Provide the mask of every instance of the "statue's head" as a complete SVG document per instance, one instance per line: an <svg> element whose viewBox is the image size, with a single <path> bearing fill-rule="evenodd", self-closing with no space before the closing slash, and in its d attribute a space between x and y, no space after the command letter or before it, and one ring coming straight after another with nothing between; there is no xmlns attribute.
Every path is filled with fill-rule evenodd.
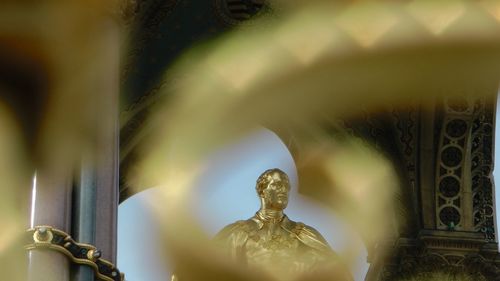
<svg viewBox="0 0 500 281"><path fill-rule="evenodd" d="M289 192L290 190L290 185L288 176L282 171L280 169L274 168L275 169L270 169L261 174L257 180L256 189L259 196L264 202L266 207L272 209L277 210L281 210L285 209L288 203Z"/></svg>

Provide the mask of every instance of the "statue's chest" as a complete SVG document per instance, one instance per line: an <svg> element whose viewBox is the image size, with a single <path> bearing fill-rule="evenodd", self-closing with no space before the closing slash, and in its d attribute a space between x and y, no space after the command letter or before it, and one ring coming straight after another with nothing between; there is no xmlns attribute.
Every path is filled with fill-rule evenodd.
<svg viewBox="0 0 500 281"><path fill-rule="evenodd" d="M294 234L291 233L278 226L274 227L264 227L261 229L250 234L249 238L246 244L246 255L249 263L258 263L265 262L269 260L286 260L297 255L300 248L301 243Z"/></svg>

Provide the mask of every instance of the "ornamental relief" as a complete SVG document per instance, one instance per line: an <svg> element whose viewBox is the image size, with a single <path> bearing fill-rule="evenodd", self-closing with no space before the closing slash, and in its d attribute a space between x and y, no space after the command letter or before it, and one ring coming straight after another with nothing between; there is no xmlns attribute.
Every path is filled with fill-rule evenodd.
<svg viewBox="0 0 500 281"><path fill-rule="evenodd" d="M493 166L492 154L493 155L493 112L494 108L491 102L484 100L478 100L475 104L474 120L472 124L471 167L471 182L473 198L473 210L474 230L485 234L486 238L494 243L495 239L494 211L493 184L492 174Z"/></svg>
<svg viewBox="0 0 500 281"><path fill-rule="evenodd" d="M439 140L438 158L436 182L436 192L437 228L447 230L462 230L468 226L463 216L464 200L469 200L463 196L466 191L464 184L466 177L465 167L467 159L468 147L470 140L470 125L472 121L473 106L473 102L463 99L446 100L444 106L444 113Z"/></svg>
<svg viewBox="0 0 500 281"><path fill-rule="evenodd" d="M495 241L495 237L492 170L493 118L494 103L486 98L478 99L464 99L445 100L443 107L443 114L439 136L439 146L437 151L436 180L436 208L437 228L444 230L455 230L474 231L484 233L488 241Z"/></svg>
<svg viewBox="0 0 500 281"><path fill-rule="evenodd" d="M399 264L391 267L385 267L380 280L389 281L418 281L441 280L470 281L496 281L500 280L500 268L489 262L479 255L461 255L430 253L425 253L417 255L405 255L400 259Z"/></svg>

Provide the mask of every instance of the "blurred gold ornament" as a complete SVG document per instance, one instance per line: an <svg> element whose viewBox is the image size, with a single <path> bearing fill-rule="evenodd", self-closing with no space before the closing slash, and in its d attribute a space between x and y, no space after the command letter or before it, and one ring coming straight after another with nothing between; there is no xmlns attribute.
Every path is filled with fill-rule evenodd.
<svg viewBox="0 0 500 281"><path fill-rule="evenodd" d="M408 8L410 12L415 18L419 22L435 35L439 35L443 32L464 14L466 10L465 4L460 1L413 1L409 4Z"/></svg>

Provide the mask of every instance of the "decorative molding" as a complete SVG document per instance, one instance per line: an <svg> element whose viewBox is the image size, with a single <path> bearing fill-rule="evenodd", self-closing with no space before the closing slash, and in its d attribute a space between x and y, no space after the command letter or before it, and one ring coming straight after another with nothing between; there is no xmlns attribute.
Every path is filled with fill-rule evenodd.
<svg viewBox="0 0 500 281"><path fill-rule="evenodd" d="M37 226L26 231L30 238L25 246L25 250L55 250L67 256L74 263L90 266L95 271L97 279L104 281L124 281L125 279L124 274L119 271L113 264L106 260L100 258L101 254L99 250L92 245L75 242L70 236L69 234L50 226Z"/></svg>
<svg viewBox="0 0 500 281"><path fill-rule="evenodd" d="M416 139L417 135L416 116L416 109L413 107L409 107L404 110L398 110L394 109L392 110L393 124L395 128L397 142L404 159L406 160L406 168L411 186L414 186L416 181Z"/></svg>
<svg viewBox="0 0 500 281"><path fill-rule="evenodd" d="M392 108L391 113L392 125L393 129L394 141L398 149L401 161L401 173L403 173L405 177L403 187L408 190L409 196L408 200L413 205L407 207L411 209L417 218L419 215L419 192L418 188L420 184L418 176L418 151L417 147L419 143L418 119L419 115L417 103L410 103L412 104L402 109L396 108ZM414 229L418 229L419 220L415 218Z"/></svg>
<svg viewBox="0 0 500 281"><path fill-rule="evenodd" d="M452 100L446 99L443 107L444 111L441 130L439 136L438 161L436 165L436 216L438 229L477 231L483 233L489 241L496 241L495 232L493 186L492 174L493 166L493 113L494 107L493 103L485 98L472 99L468 98L456 98Z"/></svg>
<svg viewBox="0 0 500 281"><path fill-rule="evenodd" d="M500 281L500 268L495 260L487 259L480 254L480 246L487 242L483 240L475 240L470 237L477 236L477 233L465 233L469 238L456 239L455 242L450 242L450 239L444 236L439 239L434 239L429 235L429 240L422 243L418 240L409 240L413 243L408 243L397 245L391 258L386 260L380 274L375 280L386 281L417 281L438 280L435 278L452 278L442 280ZM459 250L461 249L469 249L468 253ZM450 243L455 245L450 248Z"/></svg>
<svg viewBox="0 0 500 281"><path fill-rule="evenodd" d="M495 229L493 188L494 188L492 175L493 167L493 132L494 124L493 120L494 112L493 114L494 107L492 102L483 98L475 101L471 136L472 140L471 151L471 182L473 198L473 207L474 229L479 232L484 233L489 241L496 242L496 237Z"/></svg>
<svg viewBox="0 0 500 281"><path fill-rule="evenodd" d="M462 253L471 252L479 253L481 249L487 242L483 234L475 232L470 232L454 231L452 232L444 230L422 230L419 234L418 238L426 249L438 250L444 252L458 251Z"/></svg>
<svg viewBox="0 0 500 281"><path fill-rule="evenodd" d="M443 106L444 114L442 122L441 130L439 134L439 146L437 150L436 177L436 192L435 196L436 204L436 223L438 229L455 230L470 230L470 224L467 220L469 214L463 214L469 199L463 195L467 193L467 187L464 183L468 178L466 167L470 152L469 146L470 140L470 133L474 106L472 101L464 98L459 98L454 100L446 99Z"/></svg>

